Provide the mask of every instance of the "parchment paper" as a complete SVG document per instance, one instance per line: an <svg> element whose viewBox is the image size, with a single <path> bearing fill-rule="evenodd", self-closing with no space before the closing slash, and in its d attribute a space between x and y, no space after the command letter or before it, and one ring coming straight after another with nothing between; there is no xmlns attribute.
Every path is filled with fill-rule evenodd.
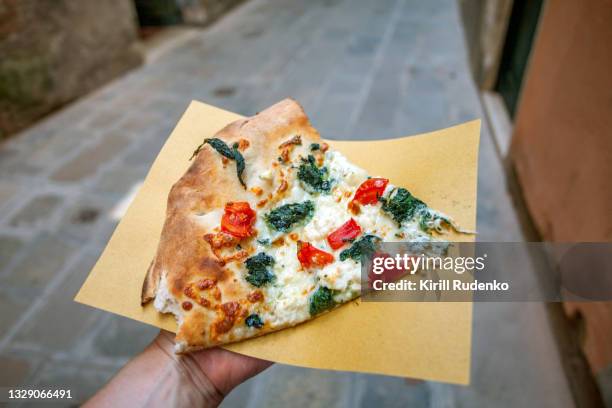
<svg viewBox="0 0 612 408"><path fill-rule="evenodd" d="M268 360L305 367L375 373L463 384L469 383L472 315L472 303L365 303L357 300L302 325L228 346L230 350ZM184 114L157 157L137 195L112 236L107 246L77 295L75 301L175 332L176 326L173 316L159 314L151 305L140 307L141 286L148 266L155 253L164 220L167 196L171 187L188 168L191 154L204 138L213 136L219 129L241 116L194 100ZM432 207L450 215L465 229L475 230L477 164L480 122L476 120L461 125L417 136L381 141L330 141L331 145L373 175L386 176L394 184L404 186ZM449 235L448 240L472 240L473 236Z"/></svg>

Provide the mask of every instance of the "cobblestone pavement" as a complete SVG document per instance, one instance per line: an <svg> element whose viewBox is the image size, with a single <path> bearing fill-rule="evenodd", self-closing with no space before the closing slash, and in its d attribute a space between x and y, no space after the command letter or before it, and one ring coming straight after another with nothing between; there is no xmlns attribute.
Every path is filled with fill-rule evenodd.
<svg viewBox="0 0 612 408"><path fill-rule="evenodd" d="M173 48L155 52L151 62L41 122L0 147L0 356L0 384L70 385L79 399L89 396L155 335L155 329L77 304L71 300L117 224L112 210L144 175L170 131L192 98L247 115L290 95L301 102L322 134L329 138L373 138L405 135L441 128L483 116L477 92L468 72L465 46L457 6L454 1L380 0L313 0L309 1L251 0L205 31L194 31ZM476 406L573 406L542 305L536 304L479 304L475 305L472 386L462 387L379 376L311 370L278 365L236 389L223 406L412 406L417 407ZM502 166L484 122L480 161L478 220L481 240L516 241L524 239L508 192Z"/></svg>

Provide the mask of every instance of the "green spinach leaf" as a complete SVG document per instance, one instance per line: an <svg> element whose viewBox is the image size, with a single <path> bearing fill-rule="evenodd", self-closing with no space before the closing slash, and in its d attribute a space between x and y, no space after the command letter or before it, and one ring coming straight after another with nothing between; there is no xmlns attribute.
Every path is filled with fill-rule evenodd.
<svg viewBox="0 0 612 408"><path fill-rule="evenodd" d="M287 232L296 226L305 223L312 217L315 208L313 202L309 200L299 203L293 203L284 205L276 208L264 216L266 223L272 228L278 231Z"/></svg>
<svg viewBox="0 0 612 408"><path fill-rule="evenodd" d="M249 327L262 328L264 324L261 318L258 314L250 314L245 320L245 324Z"/></svg>
<svg viewBox="0 0 612 408"><path fill-rule="evenodd" d="M317 167L314 156L309 155L307 159L302 158L302 164L299 166L297 178L312 192L329 193L331 186L331 182L328 176L328 171L326 167Z"/></svg>
<svg viewBox="0 0 612 408"><path fill-rule="evenodd" d="M309 312L311 316L313 316L330 309L334 307L337 304L333 298L334 292L328 288L323 286L319 286L319 287L313 294L310 299L309 304Z"/></svg>
<svg viewBox="0 0 612 408"><path fill-rule="evenodd" d="M368 234L363 236L353 243L349 248L342 251L339 257L341 261L345 261L349 258L359 262L361 259L362 255L370 255L375 252L377 245L382 239L372 234Z"/></svg>
<svg viewBox="0 0 612 408"><path fill-rule="evenodd" d="M273 266L275 262L273 257L262 252L261 252L256 255L246 259L245 263L248 273L244 280L256 287L260 287L275 280L275 276L269 269L269 267Z"/></svg>
<svg viewBox="0 0 612 408"><path fill-rule="evenodd" d="M412 195L406 188L397 188L390 193L388 197L379 199L382 203L382 210L391 215L394 220L401 226L402 222L407 221L412 219L421 212L428 209L425 203Z"/></svg>
<svg viewBox="0 0 612 408"><path fill-rule="evenodd" d="M232 160L236 162L237 176L242 186L246 189L246 185L243 180L242 175L245 169L245 162L244 158L238 149L238 143L234 143L231 149L225 142L220 139L216 138L207 138L193 153L190 160L194 158L201 150L205 144L209 144L213 148L220 154L228 159Z"/></svg>

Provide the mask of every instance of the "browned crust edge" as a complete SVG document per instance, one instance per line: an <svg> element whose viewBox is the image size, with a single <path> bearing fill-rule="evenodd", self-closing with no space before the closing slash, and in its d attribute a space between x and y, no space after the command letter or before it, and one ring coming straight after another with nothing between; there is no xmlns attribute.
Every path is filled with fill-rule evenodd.
<svg viewBox="0 0 612 408"><path fill-rule="evenodd" d="M159 283L160 277L159 269L153 267L154 265L154 258L150 263L149 267L146 274L143 284L141 294L141 305L144 305L151 301L155 298L157 291Z"/></svg>

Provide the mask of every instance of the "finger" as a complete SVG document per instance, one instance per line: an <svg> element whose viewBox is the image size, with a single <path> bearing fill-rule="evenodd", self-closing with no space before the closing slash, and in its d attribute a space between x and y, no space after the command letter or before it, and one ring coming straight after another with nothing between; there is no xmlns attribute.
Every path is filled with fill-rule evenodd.
<svg viewBox="0 0 612 408"><path fill-rule="evenodd" d="M194 360L200 368L202 372L220 392L226 395L236 386L269 367L273 362L268 361L236 353L217 347L190 353L181 357L174 356L179 359L184 358L189 358ZM164 330L160 330L157 343L169 354L174 354L173 347L175 334Z"/></svg>
<svg viewBox="0 0 612 408"><path fill-rule="evenodd" d="M264 370L274 363L271 362L236 353L218 347L193 353L192 355L203 371L214 385L225 395L235 387L246 380Z"/></svg>

